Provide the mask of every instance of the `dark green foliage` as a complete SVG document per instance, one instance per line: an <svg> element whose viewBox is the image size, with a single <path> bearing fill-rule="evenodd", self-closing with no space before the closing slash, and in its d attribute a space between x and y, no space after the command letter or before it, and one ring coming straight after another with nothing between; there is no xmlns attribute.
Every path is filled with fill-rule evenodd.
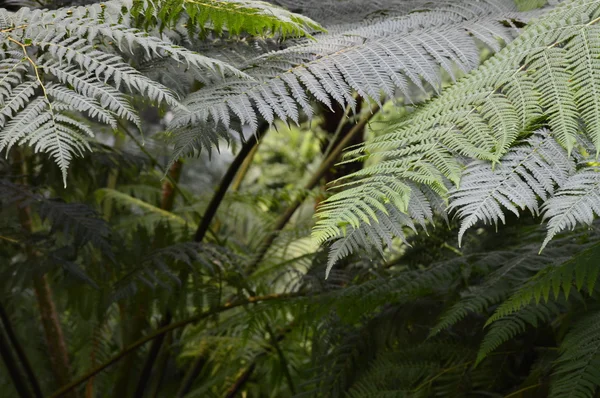
<svg viewBox="0 0 600 398"><path fill-rule="evenodd" d="M600 391L600 341L598 184L598 70L600 6L596 2L570 0L538 10L544 2L499 0L442 2L277 0L271 4L244 0L113 0L99 4L71 3L53 10L13 8L0 11L0 148L6 155L0 161L0 302L6 313L0 325L0 390L11 396L39 385L44 396L129 397L431 397L516 396L595 397ZM356 165L337 158L351 138L356 144L347 155ZM241 151L235 137L259 132ZM65 355L66 376L57 373L57 356ZM230 143L237 159L231 163L222 141ZM200 152L200 159L182 159L179 155Z"/></svg>

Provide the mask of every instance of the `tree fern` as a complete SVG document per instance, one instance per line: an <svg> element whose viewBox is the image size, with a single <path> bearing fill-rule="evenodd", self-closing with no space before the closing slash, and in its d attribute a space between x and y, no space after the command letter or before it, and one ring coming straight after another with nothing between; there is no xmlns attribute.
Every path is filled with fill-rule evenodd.
<svg viewBox="0 0 600 398"><path fill-rule="evenodd" d="M73 156L80 156L90 149L88 142L94 134L88 123L74 116L81 112L101 123L107 124L114 129L118 118L139 124L139 119L130 102L130 94L140 95L153 102L179 108L181 104L175 94L165 86L141 74L129 61L136 57L139 48L147 59L164 58L214 80L231 74L243 79L247 76L228 64L173 44L167 36L157 31L148 33L140 28L149 30L159 25L161 30L177 30L185 23L190 30L222 32L226 28L232 33L248 32L254 34L269 32L287 35L302 35L319 26L308 19L261 3L220 1L199 2L115 1L81 7L48 11L23 8L14 13L1 9L0 14L2 49L1 55L0 88L2 108L0 112L0 149L8 151L16 144L27 144L39 151L49 153L59 166L66 185L66 173ZM153 10L162 10L154 15Z"/></svg>
<svg viewBox="0 0 600 398"><path fill-rule="evenodd" d="M364 217L376 210L390 198L400 211L404 212L413 192L405 188L409 182L431 186L446 201L464 223L459 236L478 220L494 222L502 219L506 208L511 211L526 207L536 213L539 208L538 196L547 201L542 207L548 218L559 214L559 202L565 211L569 206L566 196L577 196L581 205L564 218L556 219L549 228L549 238L565 227L572 227L575 222L589 222L592 211L584 193L594 196L593 185L587 184L576 191L566 191L555 199L552 195L574 172L572 164L557 147L551 159L561 164L555 181L553 172L545 171L545 178L535 170L546 167L544 163L525 173L533 164L520 166L510 149L514 145L527 142L531 129L542 123L552 130L551 134L568 154L579 150L580 134L578 124L582 119L587 138L594 140L593 126L595 122L592 95L586 93L598 84L597 68L585 64L593 58L595 41L590 39L598 32L598 4L571 0L562 4L525 28L519 37L481 67L405 119L398 122L370 142L350 152L348 156L363 160L373 152L384 159L350 176L355 186L333 195L321 211L313 236L320 242L343 236L347 224L357 229L364 223L376 223L376 217ZM511 165L520 176L495 190L491 182L487 195L473 188L483 186L488 181L502 181L506 165ZM394 181L392 197L380 189L383 180ZM481 160L461 173L462 158ZM525 150L523 159L537 159L540 155L535 151L531 156ZM582 46L587 46L591 55L580 57ZM453 191L448 189L448 181L457 188ZM582 184L586 172L577 178ZM495 200L483 200L488 195Z"/></svg>
<svg viewBox="0 0 600 398"><path fill-rule="evenodd" d="M423 80L437 89L441 87L440 67L454 77L456 68L468 72L480 62L476 38L497 50L502 42L509 42L517 30L504 26L499 22L528 17L517 13L512 2L490 0L481 3L480 7L466 11L462 4L434 6L419 3L399 6L390 5L390 11L395 18L378 19L337 29L332 29L332 33L315 35L316 41L306 41L279 51L274 51L249 60L239 67L255 79L251 80L228 79L193 93L184 102L185 108L177 110L171 125L175 130L175 157L206 147L207 139L200 134L207 134L207 130L240 130L241 125L256 131L259 115L271 124L275 118L298 122L301 110L309 116L313 114L306 92L330 109L333 101L345 106L355 107L354 90L363 98L370 98L379 103L382 95L395 99L397 89L408 99L413 98L411 84L423 89ZM193 134L190 125L199 126Z"/></svg>

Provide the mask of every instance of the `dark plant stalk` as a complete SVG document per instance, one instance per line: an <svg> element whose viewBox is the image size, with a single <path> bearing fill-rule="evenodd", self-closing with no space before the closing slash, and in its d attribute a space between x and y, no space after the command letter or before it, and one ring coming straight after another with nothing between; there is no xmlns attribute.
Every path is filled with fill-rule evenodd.
<svg viewBox="0 0 600 398"><path fill-rule="evenodd" d="M63 396L70 391L102 371L120 360L128 354L149 342L169 332L203 320L220 313L245 305L249 304L279 300L286 300L304 296L299 293L282 293L280 294L271 294L263 296L252 296L245 299L233 302L229 302L223 305L190 318L175 322L156 330L131 344L107 361L95 367L82 376L62 387L51 395L49 398L55 398Z"/></svg>
<svg viewBox="0 0 600 398"><path fill-rule="evenodd" d="M52 365L52 369L59 384L64 385L68 384L70 379L70 366L67 347L54 300L52 291L46 275L39 275L35 277L33 282L44 332L50 356L50 361Z"/></svg>
<svg viewBox="0 0 600 398"><path fill-rule="evenodd" d="M4 362L9 375L18 394L20 398L30 398L31 396L25 380L20 371L18 363L13 356L10 346L1 329L0 330L0 356Z"/></svg>
<svg viewBox="0 0 600 398"><path fill-rule="evenodd" d="M261 137L268 131L268 125L264 125L258 130L256 134L247 139L231 164L228 168L210 202L196 231L194 241L197 242L201 242L209 228L212 221L230 185L247 156L251 153L252 149L256 146Z"/></svg>
<svg viewBox="0 0 600 398"><path fill-rule="evenodd" d="M235 192L239 191L240 187L253 161L254 157L257 152L259 147L260 140L252 149L243 162L238 173L237 174L231 186L231 190Z"/></svg>
<svg viewBox="0 0 600 398"><path fill-rule="evenodd" d="M152 390L148 397L155 398L159 398L159 394L162 383L164 379L165 374L165 370L169 361L169 348L168 348L172 341L173 336L169 333L165 334L166 343L162 347L162 349L157 360L155 376L153 379Z"/></svg>
<svg viewBox="0 0 600 398"><path fill-rule="evenodd" d="M181 160L176 160L171 166L168 172L170 178L163 182L162 186L161 209L169 211L173 209L174 202L176 195L175 184L178 184L180 177L182 169L183 164Z"/></svg>
<svg viewBox="0 0 600 398"><path fill-rule="evenodd" d="M43 328L53 372L59 385L63 385L68 384L70 377L70 368L69 357L67 347L54 300L52 290L45 274L41 275L37 275L33 277L33 286L38 305ZM15 175L21 175L22 184L27 186L27 181L28 170L21 153L18 149L13 152L13 166L15 170ZM29 206L21 206L18 210L18 215L22 228L31 234L34 230L31 214L31 210ZM30 259L36 258L37 254L32 247L27 247L27 257ZM77 392L73 391L68 395L73 397L77 396Z"/></svg>
<svg viewBox="0 0 600 398"><path fill-rule="evenodd" d="M268 350L268 349L255 356L251 364L238 378L228 391L226 397L231 398L235 397L243 388L250 378L256 367L258 361L267 354ZM272 340L272 344L278 353L283 364L290 389L293 395L296 395L294 385L284 356L279 346L279 342L283 340L286 334L292 330L292 325L288 325L278 336L274 334L271 327L267 325L267 328Z"/></svg>
<svg viewBox="0 0 600 398"><path fill-rule="evenodd" d="M25 373L33 390L34 397L38 398L42 398L43 394L38 381L22 346L18 340L11 323L8 315L4 307L0 301L0 321L1 321L9 341L15 352L19 361L23 367Z"/></svg>
<svg viewBox="0 0 600 398"><path fill-rule="evenodd" d="M135 392L134 397L142 398L144 395L145 389L151 375L152 369L162 347L166 334L162 334L155 339L154 338L147 357L141 372ZM168 310L165 317L160 326L160 328L169 325L172 319L172 313Z"/></svg>
<svg viewBox="0 0 600 398"><path fill-rule="evenodd" d="M238 378L232 387L228 391L225 398L233 398L237 396L237 395L245 385L250 378L256 367L256 362L258 357L266 355L263 353L261 353L243 373Z"/></svg>
<svg viewBox="0 0 600 398"><path fill-rule="evenodd" d="M295 386L289 369L289 365L287 360L279 343L284 337L285 333L280 334L280 336L276 336L271 327L270 324L267 324L267 330L271 338L271 342L273 346L277 352L283 371L291 393L295 396L296 394ZM288 330L291 330L291 326Z"/></svg>
<svg viewBox="0 0 600 398"><path fill-rule="evenodd" d="M261 139L269 129L269 125L263 124L258 130L256 134L252 135L243 145L224 175L208 206L196 231L194 241L197 242L202 242L230 185L234 179L238 175L233 188L237 190L241 184L241 182L250 165L251 161ZM201 371L206 361L202 355L195 359L192 365L186 374L177 395L179 397L184 396L191 388L195 379Z"/></svg>
<svg viewBox="0 0 600 398"><path fill-rule="evenodd" d="M178 398L183 398L191 389L195 380L207 361L204 355L199 355L193 363L189 371L185 375L179 390L176 396Z"/></svg>

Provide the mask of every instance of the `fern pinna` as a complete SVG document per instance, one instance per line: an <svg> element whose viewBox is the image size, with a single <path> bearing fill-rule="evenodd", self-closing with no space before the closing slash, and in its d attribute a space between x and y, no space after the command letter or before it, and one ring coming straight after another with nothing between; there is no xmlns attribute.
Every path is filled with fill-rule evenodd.
<svg viewBox="0 0 600 398"><path fill-rule="evenodd" d="M0 344L0 388L11 396L226 397L521 396L592 397L600 391L598 310L599 196L597 103L600 3L588 0L373 1L113 0L97 4L88 0L9 0L0 12L0 152L0 259Z"/></svg>

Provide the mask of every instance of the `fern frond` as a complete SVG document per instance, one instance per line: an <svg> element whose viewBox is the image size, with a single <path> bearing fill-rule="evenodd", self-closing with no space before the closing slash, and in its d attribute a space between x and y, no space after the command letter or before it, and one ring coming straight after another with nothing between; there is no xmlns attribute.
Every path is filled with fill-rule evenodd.
<svg viewBox="0 0 600 398"><path fill-rule="evenodd" d="M600 378L598 372L600 365L600 313L596 311L584 317L574 324L565 337L559 348L561 354L555 364L550 385L550 397L593 397L600 385Z"/></svg>
<svg viewBox="0 0 600 398"><path fill-rule="evenodd" d="M361 247L373 246L383 255L384 246L392 247L391 236L397 236L408 245L402 228L407 227L416 232L415 221L425 230L427 222L432 222L434 213L427 197L415 184L408 187L414 193L410 198L407 209L407 214L398 211L396 206L388 205L377 211L374 217L369 213L368 217L372 222L360 228L355 228L343 237L337 240L331 245L328 258L326 273L326 279L335 263Z"/></svg>
<svg viewBox="0 0 600 398"><path fill-rule="evenodd" d="M316 41L303 43L264 55L248 61L246 71L255 81L225 80L190 95L184 102L185 108L176 112L170 127L178 130L177 134L184 134L189 125L206 126L199 131L213 129L215 125L228 129L237 128L237 122L255 131L257 127L257 114L271 124L276 118L298 122L300 109L309 115L313 113L305 92L330 108L333 100L344 106L355 107L354 91L381 104L381 95L394 98L397 89L406 97L412 98L410 84L423 88L423 81L437 88L441 86L441 68L452 75L456 66L465 71L472 69L480 62L476 38L499 47L499 39L508 42L513 38L513 30L500 25L500 20L520 18L511 2L490 0L482 3L482 7L464 12L460 4L453 6L429 6L424 9L415 3L415 12L403 16L375 21L365 26L350 27L342 31L316 36ZM183 146L175 135L176 146Z"/></svg>
<svg viewBox="0 0 600 398"><path fill-rule="evenodd" d="M593 167L582 169L570 177L555 193L555 195L545 202L542 209L543 213L543 219L548 221L548 231L547 236L542 245L542 249L548 244L553 237L561 231L567 229L574 229L578 223L584 223L590 225L594 219L594 215L600 215L600 170Z"/></svg>
<svg viewBox="0 0 600 398"><path fill-rule="evenodd" d="M348 154L358 160L364 160L374 153L383 160L347 177L353 179L353 185L344 192L331 197L328 206L319 211L319 220L312 236L320 242L343 235L342 226L349 222L355 229L369 222L363 215L377 210L388 199L377 190L383 179L394 179L396 188L415 180L432 187L453 206L443 179L453 183L461 193L460 178L455 171L461 168L461 158L467 161L474 159L491 162L501 173L505 162L512 168L519 167L513 155L507 155L519 136L527 134L541 122L550 127L554 138L570 155L581 136L580 121L585 123L584 130L594 140L594 105L587 109L583 104L592 101L588 90L594 90L600 78L593 62L589 60L598 49L590 49L597 42L588 38L597 36L600 5L582 0L573 0L562 4L525 28L520 36L478 69L434 99L388 129L385 133ZM537 197L544 199L556 194L558 199L551 197L541 210L554 220L548 237L580 221L589 222L596 211L592 200L596 183L590 170L575 174L579 185L570 191L555 191L558 181L547 172L532 179L544 166L540 164L529 172L524 165L516 171L518 178L508 180L497 189L490 183L492 201L484 201L485 197L477 191L469 192L465 189L454 207L458 209L471 203L474 207L459 214L467 217L460 232L461 237L465 230L479 219L491 222L502 220L505 209L518 213L521 208L527 207L534 212L538 211ZM410 193L403 188L392 193L402 199L394 201L400 211L405 212ZM562 159L560 178L566 185L565 179L573 164L562 155L552 161ZM415 153L410 150L413 146L426 144L434 146L431 150ZM478 178L473 169L468 169L464 178L469 185L472 177ZM557 220L559 203L568 215ZM568 196L573 196L576 213L570 211ZM452 158L452 163L437 161L443 157ZM348 209L348 211L331 211L331 209ZM557 209L555 213L545 209ZM426 165L427 173L421 171Z"/></svg>
<svg viewBox="0 0 600 398"><path fill-rule="evenodd" d="M580 293L585 283L588 293L592 293L600 271L597 266L596 260L600 254L600 244L596 243L590 247L583 250L555 266L548 260L548 266L541 270L526 283L524 284L496 309L493 315L487 320L486 325L491 324L533 303L538 304L543 299L546 304L550 299L550 292L557 301L561 292L567 300L573 287Z"/></svg>
<svg viewBox="0 0 600 398"><path fill-rule="evenodd" d="M504 222L503 207L517 215L526 208L535 215L539 213L538 197L545 201L554 193L555 187L562 185L575 170L575 163L552 137L548 131L540 130L528 139L521 145L514 147L502 158L502 162L495 169L488 162L476 161L466 167L460 183L460 187L449 192L450 208L462 220L458 236L459 245L466 230L480 221L497 224L499 219Z"/></svg>
<svg viewBox="0 0 600 398"><path fill-rule="evenodd" d="M137 215L123 224L128 230L134 229L141 224L145 224L148 226L155 226L156 224L166 222L176 229L186 228L190 223L184 218L174 213L162 209L125 193L109 188L103 188L96 191L95 195L96 199L99 203L103 203L108 200L121 207L144 212L142 215Z"/></svg>
<svg viewBox="0 0 600 398"><path fill-rule="evenodd" d="M201 80L207 82L229 76L244 80L250 77L231 65L214 58L207 57L171 42L167 36L186 24L190 33L197 31L221 33L226 28L231 35L246 32L251 34L276 33L285 36L309 35L309 31L320 29L316 23L307 18L264 3L251 1L205 0L156 1L144 0L115 0L99 4L48 11L22 8L15 13L2 11L2 22L5 26L0 34L3 45L0 56L0 150L9 150L13 145L30 144L38 151L49 153L61 169L65 183L67 170L73 157L90 150L87 140L93 135L87 123L76 120L77 115L84 114L99 122L116 129L118 117L140 125L139 117L129 102L129 95L138 95L152 102L176 108L181 107L177 96L166 87L142 74L131 60L140 59L166 59L192 73L203 76ZM158 26L162 31L151 30Z"/></svg>
<svg viewBox="0 0 600 398"><path fill-rule="evenodd" d="M477 355L476 364L478 364L488 356L492 352L500 346L526 330L528 326L535 328L541 323L547 323L560 313L561 307L554 302L547 302L545 303L533 304L523 308L517 312L511 314L496 322L492 323L482 342Z"/></svg>
<svg viewBox="0 0 600 398"><path fill-rule="evenodd" d="M203 33L206 28L219 33L226 29L230 34L238 34L246 32L254 36L279 33L282 37L309 35L310 31L322 30L321 26L309 18L301 15L292 13L264 2L249 0L134 0L131 14L146 28L152 27L158 24L161 29L173 28L184 20L192 27Z"/></svg>

